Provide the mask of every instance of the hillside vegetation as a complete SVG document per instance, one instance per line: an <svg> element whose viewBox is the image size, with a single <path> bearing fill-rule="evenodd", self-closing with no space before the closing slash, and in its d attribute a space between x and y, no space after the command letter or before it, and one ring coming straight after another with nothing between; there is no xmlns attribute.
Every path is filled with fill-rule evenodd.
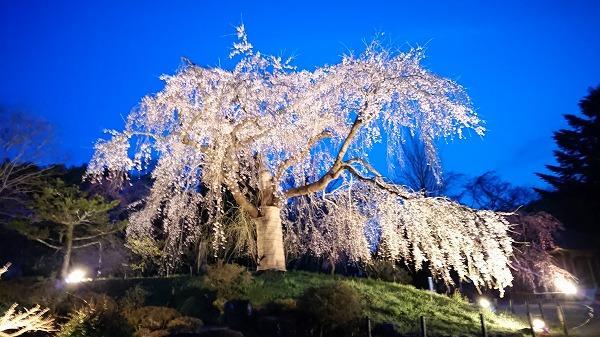
<svg viewBox="0 0 600 337"><path fill-rule="evenodd" d="M183 276L159 278L102 279L62 289L57 288L54 281L46 280L8 281L0 284L0 304L16 301L23 304L40 303L50 307L59 314L73 308L65 308L66 303L74 303L73 297L84 298L90 294L105 294L119 303L131 300L133 290L143 293L143 305L171 307L185 315L200 318L208 325L223 324L223 309L226 302L233 299L250 301L255 312L272 310L273 305L296 311L296 303L309 288L344 284L358 292L361 303L362 316L370 317L373 327L382 324L393 325L397 333L411 335L419 332L419 316L425 316L430 336L480 336L479 308L458 296L450 297L417 289L412 286L370 279L344 277L298 271L290 271L282 275L267 274L252 276L248 273L246 279L224 274L212 278ZM521 336L517 331L526 327L525 323L513 317L484 311L485 318L490 336L501 335ZM340 307L341 312L347 308Z"/></svg>

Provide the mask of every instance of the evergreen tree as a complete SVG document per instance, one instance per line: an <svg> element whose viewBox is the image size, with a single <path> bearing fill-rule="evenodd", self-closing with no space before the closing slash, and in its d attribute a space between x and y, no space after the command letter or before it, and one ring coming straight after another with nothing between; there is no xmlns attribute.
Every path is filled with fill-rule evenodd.
<svg viewBox="0 0 600 337"><path fill-rule="evenodd" d="M32 208L32 215L31 219L12 221L11 227L31 239L41 243L51 248L62 252L63 260L60 276L64 279L67 275L73 250L97 244L103 237L121 230L123 228L122 224L111 220L108 213L118 205L118 201L107 202L101 196L90 196L85 192L81 191L77 186L68 186L61 180L57 179L55 183L44 187L40 193L34 196Z"/></svg>
<svg viewBox="0 0 600 337"><path fill-rule="evenodd" d="M588 233L600 233L600 86L590 90L589 95L582 99L579 104L582 116L570 114L564 116L571 128L558 130L553 137L558 147L554 153L558 165L546 165L551 174L537 173L541 178L552 186L553 190L538 190L542 196L541 205L557 216L567 227L572 228Z"/></svg>

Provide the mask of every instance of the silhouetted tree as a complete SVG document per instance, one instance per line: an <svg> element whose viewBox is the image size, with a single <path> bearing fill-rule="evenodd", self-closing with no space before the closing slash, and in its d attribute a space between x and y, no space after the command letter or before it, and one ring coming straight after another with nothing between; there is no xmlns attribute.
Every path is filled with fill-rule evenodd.
<svg viewBox="0 0 600 337"><path fill-rule="evenodd" d="M405 140L400 144L399 158L397 158L397 163L391 163L393 168L393 180L398 183L427 196L439 196L444 195L454 199L453 191L462 181L464 175L452 172L441 172L441 164L439 159L436 159L436 164L432 165L428 153L425 143L416 135L410 133L407 129L405 133Z"/></svg>
<svg viewBox="0 0 600 337"><path fill-rule="evenodd" d="M432 166L427 154L424 143L416 136L407 132L406 138L401 144L401 154L402 158L399 158L399 164L395 172L396 179L402 184L416 191L422 192L426 194L437 194L441 187L442 183L438 170Z"/></svg>
<svg viewBox="0 0 600 337"><path fill-rule="evenodd" d="M49 168L41 168L35 163L43 157L48 143L52 137L51 127L47 122L21 111L14 111L0 108L0 222L6 221L25 211L24 206L29 196L40 187L44 177L49 173Z"/></svg>
<svg viewBox="0 0 600 337"><path fill-rule="evenodd" d="M463 187L464 189L458 198L463 202L469 204L473 207L481 209L490 209L495 211L508 212L516 211L519 208L526 205L535 200L537 196L533 189L514 185L509 182L502 180L500 176L494 171L489 171L481 175L468 180Z"/></svg>
<svg viewBox="0 0 600 337"><path fill-rule="evenodd" d="M570 128L557 131L553 137L558 147L554 154L558 164L545 166L551 173L537 173L543 180L550 184L553 189L549 190L537 190L543 197L541 206L546 208L556 216L569 228L575 228L585 232L600 233L600 86L590 90L589 95L582 99L579 104L582 116L568 114L564 116Z"/></svg>

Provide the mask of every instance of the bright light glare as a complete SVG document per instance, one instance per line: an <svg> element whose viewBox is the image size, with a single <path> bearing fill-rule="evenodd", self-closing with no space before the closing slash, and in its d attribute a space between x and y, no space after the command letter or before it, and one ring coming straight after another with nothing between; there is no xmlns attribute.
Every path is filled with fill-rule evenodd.
<svg viewBox="0 0 600 337"><path fill-rule="evenodd" d="M534 318L532 321L532 326L535 332L536 331L542 331L544 330L546 326L544 321L542 319L538 318Z"/></svg>
<svg viewBox="0 0 600 337"><path fill-rule="evenodd" d="M487 298L481 297L480 299L479 297L478 303L481 308L488 309L491 307L491 303Z"/></svg>
<svg viewBox="0 0 600 337"><path fill-rule="evenodd" d="M89 278L85 278L86 274L84 270L80 269L76 269L72 271L71 271L67 277L65 278L65 282L69 284L72 284L84 282L89 280Z"/></svg>
<svg viewBox="0 0 600 337"><path fill-rule="evenodd" d="M560 276L556 277L554 282L555 286L560 292L570 295L576 294L577 292L577 288L574 282L563 277L563 276Z"/></svg>

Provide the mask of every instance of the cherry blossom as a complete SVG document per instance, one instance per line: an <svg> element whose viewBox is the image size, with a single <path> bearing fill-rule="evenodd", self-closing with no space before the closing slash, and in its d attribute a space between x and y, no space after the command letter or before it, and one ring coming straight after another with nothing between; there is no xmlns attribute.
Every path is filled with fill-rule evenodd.
<svg viewBox="0 0 600 337"><path fill-rule="evenodd" d="M88 169L89 177L123 179L131 170L152 169L153 185L144 207L130 218L128 237L153 238L157 218L161 220L165 237L164 252L167 263L176 264L185 247L195 242L202 228L212 226L216 248L224 238L222 218L227 194L257 225L258 269L285 270L285 249L336 258L344 254L354 259L369 261L374 233L380 233L389 250L388 258L408 260L418 266L428 260L435 275L451 282L451 270L478 285L502 289L512 283L508 264L512 251L507 222L501 215L488 211L476 211L442 198L429 198L401 186L392 184L369 163L369 153L375 144L384 143L389 156L399 156L406 132L417 135L425 147L429 163L439 175L439 162L435 147L436 139L464 138L469 132L482 136L485 130L464 89L453 81L439 76L421 66L424 49L416 48L403 52L392 52L373 41L362 53L345 55L339 63L310 70L299 70L280 58L261 54L248 41L245 28L240 26L230 56L239 60L233 68L204 67L187 62L173 75L162 77L166 86L157 93L146 96L130 114L123 131L110 131L110 139L99 141ZM208 214L200 218L194 206L200 206ZM157 159L155 167L147 166L153 158Z"/></svg>

